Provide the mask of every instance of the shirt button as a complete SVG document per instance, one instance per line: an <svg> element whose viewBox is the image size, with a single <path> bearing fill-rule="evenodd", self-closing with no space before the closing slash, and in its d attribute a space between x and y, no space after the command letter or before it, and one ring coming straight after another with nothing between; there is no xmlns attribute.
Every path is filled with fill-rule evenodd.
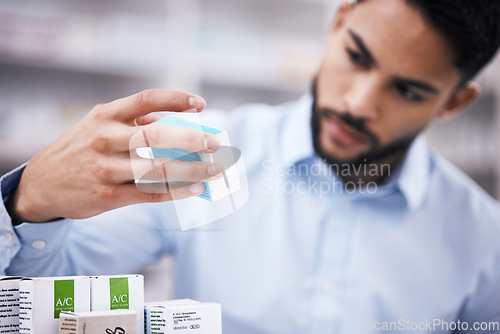
<svg viewBox="0 0 500 334"><path fill-rule="evenodd" d="M16 240L15 236L11 233L7 233L6 235L8 240L12 245L16 244Z"/></svg>
<svg viewBox="0 0 500 334"><path fill-rule="evenodd" d="M32 247L36 249L39 249L40 250L45 248L46 246L46 242L42 240L36 240L32 242Z"/></svg>

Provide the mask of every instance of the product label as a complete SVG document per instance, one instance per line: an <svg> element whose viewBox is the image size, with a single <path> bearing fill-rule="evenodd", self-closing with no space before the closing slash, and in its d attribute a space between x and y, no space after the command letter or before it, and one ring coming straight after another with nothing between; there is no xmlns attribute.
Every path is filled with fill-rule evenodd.
<svg viewBox="0 0 500 334"><path fill-rule="evenodd" d="M197 311L182 311L173 313L173 331L183 331L187 330L200 329L200 324L203 320L201 316Z"/></svg>
<svg viewBox="0 0 500 334"><path fill-rule="evenodd" d="M129 309L129 296L128 277L121 277L117 278L109 278L110 286L110 310L121 309Z"/></svg>
<svg viewBox="0 0 500 334"><path fill-rule="evenodd" d="M25 291L20 291L19 295L20 300L19 315L19 334L28 334L32 333L31 328L32 330L33 324L33 309L32 296L33 294L32 287L25 287Z"/></svg>
<svg viewBox="0 0 500 334"><path fill-rule="evenodd" d="M145 332L148 334L165 334L166 332L167 321L166 318L167 316L163 310L155 309L151 310L146 310L147 313L146 326Z"/></svg>
<svg viewBox="0 0 500 334"><path fill-rule="evenodd" d="M62 315L60 319L59 326L59 333L62 334L76 334L78 329L77 327L78 323L76 317L70 317Z"/></svg>
<svg viewBox="0 0 500 334"><path fill-rule="evenodd" d="M58 319L61 311L67 311L74 312L74 280L54 280L54 318Z"/></svg>
<svg viewBox="0 0 500 334"><path fill-rule="evenodd" d="M14 287L11 285L18 284L17 282L12 282L6 281L0 289L0 333L19 333L19 287Z"/></svg>

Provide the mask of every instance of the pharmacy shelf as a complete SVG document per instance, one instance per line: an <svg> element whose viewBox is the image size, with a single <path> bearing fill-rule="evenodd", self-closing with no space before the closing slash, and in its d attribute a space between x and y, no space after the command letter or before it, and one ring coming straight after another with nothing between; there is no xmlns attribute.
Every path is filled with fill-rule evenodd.
<svg viewBox="0 0 500 334"><path fill-rule="evenodd" d="M119 75L145 77L158 75L158 64L163 64L168 57L169 46L164 22L158 19L154 20L147 17L125 14L118 14L97 18L89 16L77 16L59 12L47 14L19 13L2 9L0 13L0 45L0 60L13 63L89 72L104 73Z"/></svg>
<svg viewBox="0 0 500 334"><path fill-rule="evenodd" d="M143 69L123 68L90 65L86 64L78 64L71 62L55 62L43 60L27 59L21 59L16 57L5 55L0 55L0 64L4 66L22 66L28 68L35 68L58 71L66 71L75 75L84 74L90 74L98 76L112 76L122 79L120 80L139 79L159 79L161 78L157 71L151 69L147 70Z"/></svg>
<svg viewBox="0 0 500 334"><path fill-rule="evenodd" d="M311 80L321 60L325 35L339 0L147 0L140 2L129 0L86 1L74 0L53 0L43 1L27 0L22 2L6 1L0 8L0 98L0 123L13 124L30 115L30 108L40 105L46 118L38 122L55 121L68 104L79 110L79 116L92 105L150 87L185 90L205 96L210 107L231 108L243 102L279 103L308 91ZM429 141L446 157L473 176L493 178L500 190L500 157L495 146L500 142L500 86L497 78L500 68L500 55L479 78L484 94L495 98L476 104L470 111L450 122L431 127L428 133ZM25 126L6 139L8 131L0 131L0 143L8 143L9 148L0 151L0 167L15 164L51 140L42 140L44 133L33 136L33 132ZM49 131L54 134L59 133L78 118L69 118ZM485 119L474 116L488 114Z"/></svg>
<svg viewBox="0 0 500 334"><path fill-rule="evenodd" d="M0 165L11 166L28 158L79 118L66 118L63 123L55 121L68 104L77 109L80 116L95 103L105 102L105 95L111 99L150 87L178 89L215 96L217 90L222 99L213 98L212 108L221 106L220 101L232 106L251 97L256 102L276 102L278 96L284 99L290 96L297 96L307 90L320 53L322 35L327 23L323 16L326 8L331 8L331 2L324 0L283 0L265 1L236 0L231 2L218 0L148 0L140 3L129 0L89 1L65 0L50 0L43 3L29 0L21 4L17 2L8 2L0 8L0 65L3 75L0 79L2 107L0 112L3 123L17 129L16 133L3 131L0 140L4 147L0 152ZM31 109L38 107L41 117L38 122L56 124L48 129L34 129L20 121L31 117ZM293 22L278 20L284 15L293 18Z"/></svg>
<svg viewBox="0 0 500 334"><path fill-rule="evenodd" d="M267 36L263 38L256 34L244 37L245 45L231 50L225 50L224 46L236 44L225 41L208 43L212 47L200 50L200 56L199 61L202 75L201 79L204 83L227 84L239 86L243 89L252 88L263 88L274 90L297 92L303 92L308 86L319 64L322 47L320 43L310 41L306 38L301 38L286 36ZM214 34L219 38L222 34Z"/></svg>
<svg viewBox="0 0 500 334"><path fill-rule="evenodd" d="M497 58L480 76L477 81L482 85L482 96L477 102L450 120L439 121L431 126L427 133L427 138L431 145L446 158L471 176L488 191L500 200L500 159L498 155L498 148L500 144L500 87L492 79L499 63Z"/></svg>
<svg viewBox="0 0 500 334"><path fill-rule="evenodd" d="M139 2L128 0L112 0L100 1L92 0L88 1L70 0L51 0L42 2L35 0L25 0L21 3L14 1L3 1L1 11L6 12L27 14L46 15L51 16L55 14L60 15L68 15L101 17L118 13L132 13L136 15L151 17L164 17L166 8L166 0L144 0Z"/></svg>
<svg viewBox="0 0 500 334"><path fill-rule="evenodd" d="M198 79L218 84L225 82L243 87L261 85L270 89L274 87L295 91L303 87L303 83L309 81L311 74L317 65L321 47L321 39L312 40L310 36L305 35L299 36L253 32L227 33L221 29L195 28L193 33L199 36L195 42L179 42L179 36L160 31L166 28L160 20L152 21L143 17L123 15L115 17L97 20L86 17L75 19L63 15L39 18L33 27L33 15L0 13L4 19L0 25L0 32L9 38L0 39L0 62L88 73L119 75L129 78L137 77L158 79L166 74L169 59L175 58L168 50L188 50L198 56L190 60L183 55L181 62L195 62L201 73ZM15 19L19 28L14 29L7 23ZM131 31L136 31L135 38Z"/></svg>

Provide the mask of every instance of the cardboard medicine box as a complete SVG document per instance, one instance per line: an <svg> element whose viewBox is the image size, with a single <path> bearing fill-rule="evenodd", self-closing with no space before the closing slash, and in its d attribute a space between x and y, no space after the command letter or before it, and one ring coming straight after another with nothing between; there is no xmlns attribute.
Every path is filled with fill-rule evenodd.
<svg viewBox="0 0 500 334"><path fill-rule="evenodd" d="M6 276L0 278L0 333L19 333L19 287L20 277L12 277Z"/></svg>
<svg viewBox="0 0 500 334"><path fill-rule="evenodd" d="M200 302L190 299L178 299L176 300L172 300L155 302L151 302L145 303L144 309L145 331L146 334L157 334L162 333L166 331L166 319L165 315L164 308L170 305L191 304Z"/></svg>
<svg viewBox="0 0 500 334"><path fill-rule="evenodd" d="M19 333L24 334L57 334L59 329L59 317L61 312L66 311L75 312L90 311L90 277L80 276L78 277L55 277L23 278L19 283L20 306L19 317Z"/></svg>
<svg viewBox="0 0 500 334"><path fill-rule="evenodd" d="M222 334L221 305L216 303L204 303L195 301L188 299L174 300L162 302L148 303L145 306L146 323L145 321L146 330L146 334Z"/></svg>
<svg viewBox="0 0 500 334"><path fill-rule="evenodd" d="M143 334L144 328L144 279L143 275L120 275L116 276L95 276L91 277L91 311L104 311L122 309L135 310L137 314L136 328L138 334Z"/></svg>
<svg viewBox="0 0 500 334"><path fill-rule="evenodd" d="M111 311L75 312L61 312L60 317L60 321L59 334L137 334L137 312L133 310L113 310Z"/></svg>
<svg viewBox="0 0 500 334"><path fill-rule="evenodd" d="M232 194L241 189L241 185L237 169L234 165L239 157L234 156L231 149L224 150L223 148L230 148L230 143L228 135L226 131L199 124L177 116L170 116L157 121L156 123L166 124L188 129L199 130L217 136L220 142L220 146L224 152L220 151L219 154L224 154L223 159L226 165L232 165L224 171L223 177L216 180L203 182L205 189L203 193L197 196L203 199L213 202L217 201ZM202 153L192 152L180 149L166 148L151 148L153 157L156 158L164 158L182 161L199 161L212 162L213 157L211 153Z"/></svg>

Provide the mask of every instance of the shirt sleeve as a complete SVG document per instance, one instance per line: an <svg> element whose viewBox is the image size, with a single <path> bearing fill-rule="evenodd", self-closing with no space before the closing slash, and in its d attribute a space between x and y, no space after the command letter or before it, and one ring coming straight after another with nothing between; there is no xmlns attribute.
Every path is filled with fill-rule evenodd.
<svg viewBox="0 0 500 334"><path fill-rule="evenodd" d="M146 265L155 262L163 253L172 251L172 244L169 240L169 228L165 227L162 215L158 214L158 205L151 204L131 206L111 211L89 219L75 221L66 219L48 223L24 223L14 228L4 204L10 194L18 185L24 165L0 178L3 202L0 206L0 243L2 250L0 257L2 274L21 276L97 275L102 274L123 274L140 272Z"/></svg>
<svg viewBox="0 0 500 334"><path fill-rule="evenodd" d="M11 218L6 210L5 203L14 189L16 189L25 166L25 163L23 165L4 175L0 179L0 193L2 200L0 207L0 245L1 249L0 256L0 275L4 275L6 269L21 247L20 241L15 232Z"/></svg>

